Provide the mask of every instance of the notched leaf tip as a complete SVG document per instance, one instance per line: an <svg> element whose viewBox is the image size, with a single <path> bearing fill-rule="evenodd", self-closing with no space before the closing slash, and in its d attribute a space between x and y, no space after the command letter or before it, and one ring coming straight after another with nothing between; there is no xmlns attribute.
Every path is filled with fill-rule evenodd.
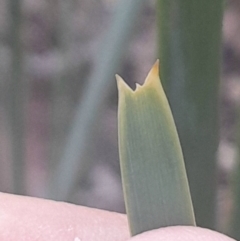
<svg viewBox="0 0 240 241"><path fill-rule="evenodd" d="M147 76L144 84L149 84L153 82L157 82L155 81L159 82L159 61L158 59L155 63Z"/></svg>
<svg viewBox="0 0 240 241"><path fill-rule="evenodd" d="M117 85L120 92L135 94L140 92L147 86L154 86L157 84L158 86L160 82L159 77L159 60L157 60L151 69L146 78L142 86L138 83L136 83L136 89L134 90L131 89L122 78L118 75L116 75Z"/></svg>
<svg viewBox="0 0 240 241"><path fill-rule="evenodd" d="M123 93L129 92L133 92L133 91L126 83L119 75L115 75L117 83L117 85L119 92L125 92Z"/></svg>

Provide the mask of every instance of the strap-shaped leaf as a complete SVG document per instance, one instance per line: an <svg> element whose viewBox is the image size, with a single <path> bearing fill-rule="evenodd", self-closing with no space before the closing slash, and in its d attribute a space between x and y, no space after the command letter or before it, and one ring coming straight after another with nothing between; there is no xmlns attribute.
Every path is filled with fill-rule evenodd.
<svg viewBox="0 0 240 241"><path fill-rule="evenodd" d="M156 228L173 225L195 225L195 221L183 157L175 125L170 108L161 84L159 77L158 60L151 70L146 79L145 83L141 86L137 84L136 90L132 90L118 75L117 80L119 92L119 108L118 113L120 161L126 207L132 235Z"/></svg>

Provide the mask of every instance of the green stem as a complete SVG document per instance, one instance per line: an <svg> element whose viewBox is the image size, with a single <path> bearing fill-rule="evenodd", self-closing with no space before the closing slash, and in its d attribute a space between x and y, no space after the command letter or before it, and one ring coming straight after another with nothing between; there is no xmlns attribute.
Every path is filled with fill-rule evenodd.
<svg viewBox="0 0 240 241"><path fill-rule="evenodd" d="M73 19L71 18L74 7L73 1L60 0L58 3L58 9L59 15L57 29L58 48L61 55L61 66L60 71L57 72L55 77L52 83L53 86L51 112L51 128L50 163L50 168L54 168L56 162L60 159L65 138L71 109L70 96L68 92L71 80L69 79L69 75L71 78L69 62L71 61L71 49L73 42L73 33L71 25ZM57 7L54 5L55 9Z"/></svg>
<svg viewBox="0 0 240 241"><path fill-rule="evenodd" d="M22 19L21 8L22 0L9 0L8 4L9 10L10 20L10 31L11 55L11 65L10 80L7 84L8 88L7 93L7 109L9 116L9 128L11 133L12 153L12 157L13 163L12 167L13 171L13 192L19 194L24 194L26 190L25 189L25 174L24 151L25 146L24 143L24 97L26 93L24 86L22 62L23 58L22 57L21 34L21 23Z"/></svg>
<svg viewBox="0 0 240 241"><path fill-rule="evenodd" d="M54 199L63 200L67 200L72 192L75 185L78 179L83 176L86 170L91 163L85 156L87 148L91 145L92 136L97 125L98 119L106 99L114 81L114 75L121 61L121 58L128 43L132 27L144 1L145 0L134 1L124 0L119 2L119 5L109 32L107 35L100 53L97 57L96 66L86 88L86 90L77 108L76 113L71 130L67 139L66 145L63 156L60 160L59 164L53 174L47 196Z"/></svg>
<svg viewBox="0 0 240 241"><path fill-rule="evenodd" d="M213 228L215 224L215 220L216 170L216 153L218 142L218 96L220 75L221 51L221 35L223 12L223 1L217 0L203 0L199 1L187 0L171 0L167 1L163 0L158 0L158 19L160 51L159 50L161 75L162 80L173 111L173 115L178 129L185 159L186 165L196 218L197 224L201 226Z"/></svg>

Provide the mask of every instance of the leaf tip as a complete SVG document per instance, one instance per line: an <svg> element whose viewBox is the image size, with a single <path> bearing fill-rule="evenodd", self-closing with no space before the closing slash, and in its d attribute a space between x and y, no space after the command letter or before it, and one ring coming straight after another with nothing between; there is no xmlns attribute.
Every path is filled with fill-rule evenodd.
<svg viewBox="0 0 240 241"><path fill-rule="evenodd" d="M153 75L159 76L159 59L157 59L150 72L152 72Z"/></svg>
<svg viewBox="0 0 240 241"><path fill-rule="evenodd" d="M145 83L152 82L157 79L158 81L159 79L159 60L157 60L150 71L145 81Z"/></svg>
<svg viewBox="0 0 240 241"><path fill-rule="evenodd" d="M136 89L134 90L131 89L126 83L119 75L115 75L116 77L119 93L127 93L135 95L140 93L145 90L145 86L148 87L153 86L158 88L159 84L162 85L160 84L159 73L159 60L157 60L151 69L147 76L143 85L136 83Z"/></svg>
<svg viewBox="0 0 240 241"><path fill-rule="evenodd" d="M117 83L117 85L119 93L133 92L133 91L125 82L119 75L115 75Z"/></svg>

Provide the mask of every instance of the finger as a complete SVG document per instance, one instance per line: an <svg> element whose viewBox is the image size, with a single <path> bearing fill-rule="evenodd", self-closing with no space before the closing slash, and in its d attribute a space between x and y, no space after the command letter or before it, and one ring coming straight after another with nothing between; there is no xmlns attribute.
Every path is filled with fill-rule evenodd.
<svg viewBox="0 0 240 241"><path fill-rule="evenodd" d="M148 240L155 241L204 241L235 241L235 240L231 238L217 232L210 230L197 227L183 226L174 226L176 227L171 227L163 228L152 231L146 232L129 239L129 241L150 241Z"/></svg>
<svg viewBox="0 0 240 241"><path fill-rule="evenodd" d="M8 194L4 194L0 193L0 240L3 241L104 241L120 241L125 240L129 237L126 217L127 216L111 212L83 207L65 203L39 199L35 198L25 197Z"/></svg>

